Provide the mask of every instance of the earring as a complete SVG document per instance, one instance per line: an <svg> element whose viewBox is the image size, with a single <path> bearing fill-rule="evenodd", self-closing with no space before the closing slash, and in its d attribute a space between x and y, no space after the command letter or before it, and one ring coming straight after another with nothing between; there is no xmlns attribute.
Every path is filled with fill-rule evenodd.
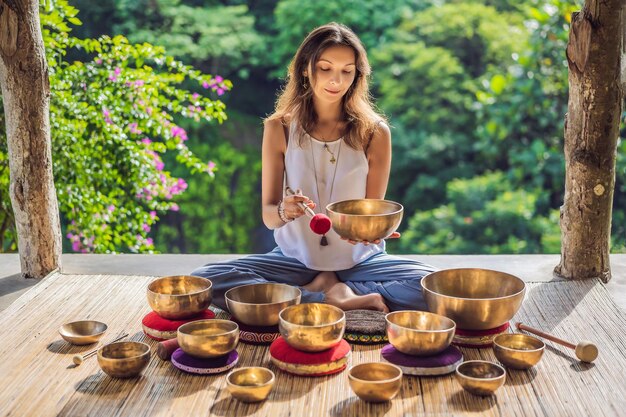
<svg viewBox="0 0 626 417"><path fill-rule="evenodd" d="M303 81L303 84L302 85L305 90L307 90L309 86L308 81L307 83L307 78L305 77Z"/></svg>

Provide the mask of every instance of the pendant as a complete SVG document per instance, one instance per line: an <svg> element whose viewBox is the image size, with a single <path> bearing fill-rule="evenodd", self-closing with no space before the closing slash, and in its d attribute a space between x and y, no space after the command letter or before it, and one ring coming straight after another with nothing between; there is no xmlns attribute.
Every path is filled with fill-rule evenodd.
<svg viewBox="0 0 626 417"><path fill-rule="evenodd" d="M326 237L327 236L323 235L320 241L320 245L323 246L328 246L328 242Z"/></svg>
<svg viewBox="0 0 626 417"><path fill-rule="evenodd" d="M333 165L336 161L335 157L333 156L335 155L333 155L330 160L330 161Z"/></svg>

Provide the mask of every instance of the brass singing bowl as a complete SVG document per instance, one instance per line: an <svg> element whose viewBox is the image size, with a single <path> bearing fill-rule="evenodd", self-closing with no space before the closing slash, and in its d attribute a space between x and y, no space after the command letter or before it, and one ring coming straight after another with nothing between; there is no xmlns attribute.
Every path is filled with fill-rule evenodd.
<svg viewBox="0 0 626 417"><path fill-rule="evenodd" d="M430 311L447 317L453 320L459 329L470 330L482 330L495 328L502 325L510 320L521 306L525 292L525 283L520 278L504 272L475 268L447 269L433 272L425 276L421 281L424 297Z"/></svg>
<svg viewBox="0 0 626 417"><path fill-rule="evenodd" d="M159 315L167 319L181 319L191 317L207 309L211 303L212 297L212 284L210 280L201 277L181 275L182 276L168 276L156 279L149 284L147 290L147 297L150 307Z"/></svg>
<svg viewBox="0 0 626 417"><path fill-rule="evenodd" d="M507 367L520 370L527 369L537 364L542 357L545 349L545 343L537 338L526 334L519 334L505 333L495 337L493 341L493 349L496 357L501 363Z"/></svg>
<svg viewBox="0 0 626 417"><path fill-rule="evenodd" d="M344 311L332 305L319 303L306 303L288 307L282 310L279 314L279 330L282 336L289 345L298 350L309 352L319 352L330 348L340 343L344 334L346 321Z"/></svg>
<svg viewBox="0 0 626 417"><path fill-rule="evenodd" d="M142 342L128 341L108 344L100 348L97 353L97 358L99 365L104 372L110 376L116 378L128 378L137 376L145 369L149 362L150 358L150 346Z"/></svg>
<svg viewBox="0 0 626 417"><path fill-rule="evenodd" d="M200 358L212 358L226 355L235 349L239 340L239 326L234 322L229 320L213 319L194 321L184 324L177 329L177 340L180 347L184 352L192 356Z"/></svg>
<svg viewBox="0 0 626 417"><path fill-rule="evenodd" d="M340 236L344 238L356 241L374 241L378 239L383 239L387 237L397 230L401 222L403 214L403 205L392 201L379 199L354 199L341 201L329 204L326 208L326 212L332 223L333 230Z"/></svg>
<svg viewBox="0 0 626 417"><path fill-rule="evenodd" d="M461 386L467 391L474 395L483 396L488 396L493 394L505 383L506 377L506 372L504 368L492 362L477 360L463 362L456 367L456 377Z"/></svg>
<svg viewBox="0 0 626 417"><path fill-rule="evenodd" d="M68 342L77 345L84 345L96 343L103 335L106 331L108 327L106 324L98 321L84 320L86 321L77 321L64 324L60 327L59 332L62 338Z"/></svg>
<svg viewBox="0 0 626 417"><path fill-rule="evenodd" d="M403 371L397 366L389 363L371 362L352 366L349 370L348 375L350 387L357 396L363 400L369 402L379 402L388 401L395 397L401 388Z"/></svg>
<svg viewBox="0 0 626 417"><path fill-rule="evenodd" d="M385 316L386 324L386 330L389 341L396 349L403 353L418 356L427 356L434 355L446 349L451 343L454 337L456 326L454 321L444 316L428 312L420 311L398 311L389 313Z"/></svg>
<svg viewBox="0 0 626 417"><path fill-rule="evenodd" d="M231 395L238 400L244 402L258 402L266 399L274 386L275 380L275 374L270 370L263 367L244 367L232 371L228 374L226 380L227 384L227 388Z"/></svg>
<svg viewBox="0 0 626 417"><path fill-rule="evenodd" d="M301 295L301 290L296 287L284 284L272 283L263 283L239 286L228 290L225 294L226 305L231 314L242 323L253 326L274 326L278 324L280 311L286 307L300 303Z"/></svg>

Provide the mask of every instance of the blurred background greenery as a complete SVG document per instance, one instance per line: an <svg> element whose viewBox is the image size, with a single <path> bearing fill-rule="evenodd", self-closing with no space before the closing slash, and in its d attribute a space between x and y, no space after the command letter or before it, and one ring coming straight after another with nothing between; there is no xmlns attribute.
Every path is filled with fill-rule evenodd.
<svg viewBox="0 0 626 417"><path fill-rule="evenodd" d="M212 159L218 167L214 177L189 173L173 156L164 155L164 163L171 166L172 175L184 179L188 187L174 199L180 210L162 212L146 233L155 245L139 250L172 253L254 253L270 250L274 245L271 232L262 225L260 211L260 152L263 117L270 114L291 57L309 30L333 20L350 26L364 42L373 68L372 93L381 111L391 119L394 162L387 197L405 205L405 218L401 226L402 238L388 243L390 253L556 253L560 252L559 207L562 203L564 187L563 118L567 110L567 65L565 55L571 13L581 7L580 1L540 0L345 0L307 2L298 0L70 0L83 24L72 29L72 36L83 39L122 34L132 43L147 43L164 47L168 54L188 65L232 81L233 89L219 98L226 106L228 120L221 124L175 119L187 131L187 145L201 159ZM613 221L612 252L626 251L626 167L624 141L619 142ZM0 189L6 197L7 177L0 172ZM81 59L81 51L69 52L65 60ZM6 236L2 250L15 250ZM5 198L4 220L0 210L0 224L9 217ZM12 233L8 225L0 233ZM0 171L4 166L0 149ZM68 241L64 250L72 251Z"/></svg>

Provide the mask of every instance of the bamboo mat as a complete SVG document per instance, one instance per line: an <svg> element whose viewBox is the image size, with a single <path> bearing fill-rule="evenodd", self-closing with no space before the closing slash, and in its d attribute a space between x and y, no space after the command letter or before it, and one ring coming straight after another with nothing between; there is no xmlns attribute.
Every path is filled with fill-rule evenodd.
<svg viewBox="0 0 626 417"><path fill-rule="evenodd" d="M297 377L282 373L269 363L268 348L239 343L240 366L259 365L270 367L277 375L276 384L268 400L259 404L244 404L230 398L225 386L224 376L195 376L182 373L153 354L150 364L139 379L112 380L99 369L96 358L87 359L80 367L72 367L72 355L90 350L95 346L71 346L61 339L57 330L62 323L82 319L101 320L109 326L104 342L128 331L132 340L148 342L154 348L156 344L141 333L141 319L149 310L145 296L146 286L154 277L97 275L70 275L54 274L25 294L0 315L0 326L3 336L0 340L0 416L173 416L196 415L233 416L506 416L621 416L626 408L626 338L623 330L626 314L616 306L603 285L598 281L529 283L525 303L512 322L519 320L575 342L586 338L598 343L600 355L594 364L586 365L573 359L573 351L549 343L541 363L529 371L508 371L506 384L494 397L484 398L472 396L462 390L452 375L441 377L405 377L401 391L393 401L381 404L368 404L361 401L351 392L345 371L337 375L318 378ZM353 346L352 364L381 360L379 346ZM495 359L491 350L462 349L466 359Z"/></svg>

